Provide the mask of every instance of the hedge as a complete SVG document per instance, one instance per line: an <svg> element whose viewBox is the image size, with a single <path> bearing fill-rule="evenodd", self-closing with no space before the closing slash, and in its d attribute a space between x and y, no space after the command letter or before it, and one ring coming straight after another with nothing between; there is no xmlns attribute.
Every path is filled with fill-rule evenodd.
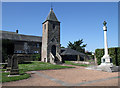
<svg viewBox="0 0 120 88"><path fill-rule="evenodd" d="M117 66L120 66L120 47L116 47L112 48L108 48L108 53L112 59L112 63ZM103 57L104 53L104 49L96 49L95 52L96 57L98 65L102 64L101 63L101 58Z"/></svg>

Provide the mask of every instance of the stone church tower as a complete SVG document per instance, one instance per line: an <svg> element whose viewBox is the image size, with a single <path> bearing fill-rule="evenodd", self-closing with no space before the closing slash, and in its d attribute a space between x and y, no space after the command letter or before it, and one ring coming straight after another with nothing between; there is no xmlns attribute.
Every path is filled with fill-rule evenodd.
<svg viewBox="0 0 120 88"><path fill-rule="evenodd" d="M41 51L42 58L41 58L43 62L57 63L62 61L62 59L60 55L60 23L55 15L55 12L54 14L52 7L48 15L46 20L44 20L46 21L42 23L43 28L42 39L42 53Z"/></svg>

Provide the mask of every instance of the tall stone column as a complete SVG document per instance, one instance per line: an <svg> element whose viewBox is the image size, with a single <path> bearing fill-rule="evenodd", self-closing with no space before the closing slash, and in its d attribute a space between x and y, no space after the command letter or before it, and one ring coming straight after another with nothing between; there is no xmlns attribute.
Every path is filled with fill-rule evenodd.
<svg viewBox="0 0 120 88"><path fill-rule="evenodd" d="M104 37L104 44L105 50L104 48L105 52L104 55L101 59L101 64L98 66L88 67L85 69L91 69L103 71L109 72L113 72L120 71L119 66L114 66L112 62L112 58L109 56L108 51L107 38L107 29L106 24L107 24L105 20L103 24L104 26L103 25Z"/></svg>
<svg viewBox="0 0 120 88"><path fill-rule="evenodd" d="M104 27L103 25L104 37L104 47L105 47L104 51L105 51L104 55L101 59L101 65L107 65L105 64L110 65L112 66L113 64L112 65L112 60L108 53L108 49L107 40L107 25L106 27L107 22L105 20L103 23Z"/></svg>
<svg viewBox="0 0 120 88"><path fill-rule="evenodd" d="M104 43L105 51L105 55L108 55L108 51L107 38L107 29L106 25L103 26L104 34ZM105 24L105 23L104 22L104 24Z"/></svg>

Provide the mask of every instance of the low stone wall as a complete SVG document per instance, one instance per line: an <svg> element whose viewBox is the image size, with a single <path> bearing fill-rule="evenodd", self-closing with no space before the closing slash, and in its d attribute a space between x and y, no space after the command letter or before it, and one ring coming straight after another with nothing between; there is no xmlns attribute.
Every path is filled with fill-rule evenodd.
<svg viewBox="0 0 120 88"><path fill-rule="evenodd" d="M81 61L70 61L74 63L85 64L91 64L91 62Z"/></svg>
<svg viewBox="0 0 120 88"><path fill-rule="evenodd" d="M35 59L33 56L33 54L19 54L17 55L18 61L18 63L21 63L27 61L34 61Z"/></svg>

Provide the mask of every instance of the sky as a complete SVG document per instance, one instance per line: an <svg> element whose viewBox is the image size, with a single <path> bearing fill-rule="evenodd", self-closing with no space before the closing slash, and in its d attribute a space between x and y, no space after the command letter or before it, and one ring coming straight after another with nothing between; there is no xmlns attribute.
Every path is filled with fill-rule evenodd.
<svg viewBox="0 0 120 88"><path fill-rule="evenodd" d="M88 51L92 51L93 52L98 48L104 48L104 42L103 25L103 21L106 20L107 22L107 26L108 30L107 33L108 43L108 47L117 47L118 45L118 3L116 2L52 2L53 10L59 21L61 22L60 27L60 31L61 45L65 47L67 47L67 45L69 41L73 42L79 40L79 39L83 39L84 44L88 44L87 45L85 49ZM3 2L2 5L2 30L6 31L10 31L15 32L17 28L18 29L20 34L42 36L42 24L45 20L46 19L51 8L51 2Z"/></svg>

